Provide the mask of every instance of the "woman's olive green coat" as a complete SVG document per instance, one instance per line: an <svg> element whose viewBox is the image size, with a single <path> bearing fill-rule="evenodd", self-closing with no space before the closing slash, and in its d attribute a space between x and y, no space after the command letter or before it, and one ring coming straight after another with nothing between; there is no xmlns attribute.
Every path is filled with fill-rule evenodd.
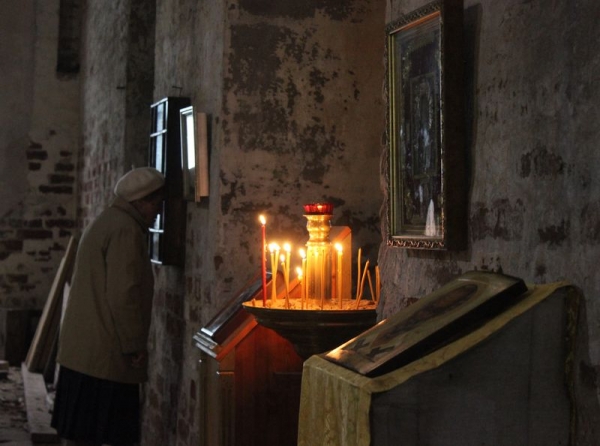
<svg viewBox="0 0 600 446"><path fill-rule="evenodd" d="M139 352L146 352L151 316L154 280L147 245L147 226L138 211L129 203L117 197L108 209L103 211L84 231L78 248L70 293L61 328L57 362L70 369L95 377L123 383L138 383L147 380L147 364L137 368L131 366L129 355Z"/></svg>

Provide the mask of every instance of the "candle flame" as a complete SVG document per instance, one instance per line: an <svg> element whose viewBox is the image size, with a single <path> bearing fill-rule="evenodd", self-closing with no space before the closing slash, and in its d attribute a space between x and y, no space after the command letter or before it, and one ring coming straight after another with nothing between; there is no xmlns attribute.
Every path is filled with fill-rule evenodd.
<svg viewBox="0 0 600 446"><path fill-rule="evenodd" d="M306 258L306 253L304 249L300 248L299 250L299 254L303 260L304 259Z"/></svg>
<svg viewBox="0 0 600 446"><path fill-rule="evenodd" d="M275 251L275 245L274 243L270 243L268 246L268 248L271 253Z"/></svg>
<svg viewBox="0 0 600 446"><path fill-rule="evenodd" d="M266 223L266 219L264 215L260 215L259 218L260 223L263 225L267 224Z"/></svg>
<svg viewBox="0 0 600 446"><path fill-rule="evenodd" d="M290 252L291 250L291 246L290 244L286 242L283 247L286 252Z"/></svg>
<svg viewBox="0 0 600 446"><path fill-rule="evenodd" d="M301 280L303 275L303 272L301 267L297 267L296 269L297 275L299 280Z"/></svg>
<svg viewBox="0 0 600 446"><path fill-rule="evenodd" d="M280 261L283 263L285 263L285 256L286 255L282 254L280 256Z"/></svg>
<svg viewBox="0 0 600 446"><path fill-rule="evenodd" d="M335 248L338 252L342 252L343 250L343 248L341 244L339 243L337 243L335 244Z"/></svg>

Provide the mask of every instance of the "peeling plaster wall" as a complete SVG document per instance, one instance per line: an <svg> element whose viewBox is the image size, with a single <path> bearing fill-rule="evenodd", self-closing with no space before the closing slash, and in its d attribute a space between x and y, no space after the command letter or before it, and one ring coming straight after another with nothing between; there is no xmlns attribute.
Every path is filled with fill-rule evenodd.
<svg viewBox="0 0 600 446"><path fill-rule="evenodd" d="M225 227L242 224L244 231L256 233L256 217L260 211L269 216L268 228L274 238L289 237L299 245L307 239L301 205L306 202L327 200L335 204L333 224L352 226L355 250L361 246L367 255L375 255L378 241L380 194L377 177L383 127L382 101L380 95L383 70L381 22L384 16L382 6L369 1L340 2L243 2L229 8L230 31L225 78L225 103L223 115L223 145L225 150L239 152L235 157L228 157L221 167L222 205ZM235 250L258 268L255 246L260 242L255 242Z"/></svg>
<svg viewBox="0 0 600 446"><path fill-rule="evenodd" d="M155 353L144 422L144 444L197 444L199 431L197 350L191 342L193 334L216 314L235 291L259 270L260 250L259 213L268 215L268 239L304 245L308 237L301 204L324 199L336 204L333 224L352 226L355 250L362 246L365 257L376 258L380 242L379 215L382 199L379 182L379 167L385 123L382 90L385 4L374 1L202 1L157 1L156 49L154 101L167 96L189 96L197 110L209 113L210 196L199 203L187 203L186 264L184 270L166 266L158 267L152 340Z"/></svg>
<svg viewBox="0 0 600 446"><path fill-rule="evenodd" d="M587 304L587 328L590 338L589 360L577 365L586 387L581 391L596 398L578 411L597 414L579 426L579 444L594 444L597 439L598 389L600 366L600 276L596 266L600 261L600 183L597 172L600 165L598 113L600 94L594 83L600 72L600 55L594 50L600 38L597 22L600 6L596 1L526 1L481 2L466 0L465 7L467 113L466 122L470 166L469 221L470 242L467 251L452 253L420 252L382 246L379 257L382 274L384 304L381 309L382 316L390 315L411 301L430 292L457 275L472 269L499 271L521 277L531 284L567 280L582 288ZM390 3L388 21L427 2L395 0Z"/></svg>
<svg viewBox="0 0 600 446"><path fill-rule="evenodd" d="M50 291L51 285L69 240L75 229L75 205L74 198L76 182L75 168L79 141L79 82L77 77L60 76L57 70L59 19L59 1L22 1L10 0L3 3L0 18L0 40L5 43L0 48L0 95L0 228L0 308L42 308Z"/></svg>

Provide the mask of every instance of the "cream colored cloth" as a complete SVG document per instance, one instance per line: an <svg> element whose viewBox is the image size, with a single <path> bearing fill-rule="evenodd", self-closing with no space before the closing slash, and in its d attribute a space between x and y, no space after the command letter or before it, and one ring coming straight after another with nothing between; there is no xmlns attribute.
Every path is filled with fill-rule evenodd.
<svg viewBox="0 0 600 446"><path fill-rule="evenodd" d="M58 363L72 370L101 379L124 383L140 383L147 380L147 367L132 367L131 355L146 351L151 320L154 279L147 248L147 226L137 209L117 196L111 206L104 210L85 230L79 244L68 301L60 330L59 347L57 357Z"/></svg>
<svg viewBox="0 0 600 446"><path fill-rule="evenodd" d="M563 287L575 288L564 281L545 285L530 286L526 296L517 304L466 336L406 366L380 377L368 378L330 362L319 356L313 356L305 362L303 371L299 423L298 446L326 445L331 446L368 446L370 442L370 432L369 415L372 394L387 391L401 384L414 376L437 367L481 342L515 318L524 313Z"/></svg>
<svg viewBox="0 0 600 446"><path fill-rule="evenodd" d="M148 195L164 186L165 182L165 178L161 172L154 168L150 167L142 167L131 170L122 176L115 185L114 192L117 196L128 202L135 201Z"/></svg>

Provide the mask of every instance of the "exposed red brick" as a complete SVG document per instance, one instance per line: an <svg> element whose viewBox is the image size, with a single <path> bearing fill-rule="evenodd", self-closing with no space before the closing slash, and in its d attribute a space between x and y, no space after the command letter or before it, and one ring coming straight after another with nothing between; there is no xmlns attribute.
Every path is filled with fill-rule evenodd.
<svg viewBox="0 0 600 446"><path fill-rule="evenodd" d="M41 185L43 186L39 186L39 188L40 192L45 193L69 194L73 194L73 187L71 186L51 186Z"/></svg>
<svg viewBox="0 0 600 446"><path fill-rule="evenodd" d="M48 176L50 184L63 184L65 183L70 184L74 183L75 178L70 175L66 175L52 174Z"/></svg>
<svg viewBox="0 0 600 446"><path fill-rule="evenodd" d="M49 249L52 251L56 251L63 252L67 249L66 248L63 244L60 244L55 241L51 247Z"/></svg>
<svg viewBox="0 0 600 446"><path fill-rule="evenodd" d="M34 219L32 220L24 221L23 224L25 227L30 228L41 228L42 226L42 220L40 219Z"/></svg>
<svg viewBox="0 0 600 446"><path fill-rule="evenodd" d="M7 274L6 277L7 282L12 283L22 284L26 284L28 281L28 276L25 274Z"/></svg>
<svg viewBox="0 0 600 446"><path fill-rule="evenodd" d="M49 228L66 228L70 229L75 227L75 221L71 219L47 219L45 222L46 227Z"/></svg>
<svg viewBox="0 0 600 446"><path fill-rule="evenodd" d="M60 162L55 164L55 171L60 172L69 172L74 171L75 167L72 163L64 162Z"/></svg>
<svg viewBox="0 0 600 446"><path fill-rule="evenodd" d="M48 230L36 229L23 229L19 231L20 238L25 239L48 239L53 237L53 232Z"/></svg>
<svg viewBox="0 0 600 446"><path fill-rule="evenodd" d="M6 219L1 219L0 222L0 226L3 226L15 229L21 228L23 225L23 220L19 219L10 218Z"/></svg>
<svg viewBox="0 0 600 446"><path fill-rule="evenodd" d="M45 160L49 157L46 151L36 151L28 150L26 154L26 158L29 160Z"/></svg>
<svg viewBox="0 0 600 446"><path fill-rule="evenodd" d="M30 162L29 165L29 170L31 171L35 171L40 170L41 166L41 164L37 162Z"/></svg>
<svg viewBox="0 0 600 446"><path fill-rule="evenodd" d="M37 252L36 260L49 260L50 258L50 254L51 254L49 250L41 250Z"/></svg>
<svg viewBox="0 0 600 446"><path fill-rule="evenodd" d="M22 240L18 240L14 239L16 240L8 240L0 241L0 250L5 251L15 252L20 251L23 249L23 242Z"/></svg>

